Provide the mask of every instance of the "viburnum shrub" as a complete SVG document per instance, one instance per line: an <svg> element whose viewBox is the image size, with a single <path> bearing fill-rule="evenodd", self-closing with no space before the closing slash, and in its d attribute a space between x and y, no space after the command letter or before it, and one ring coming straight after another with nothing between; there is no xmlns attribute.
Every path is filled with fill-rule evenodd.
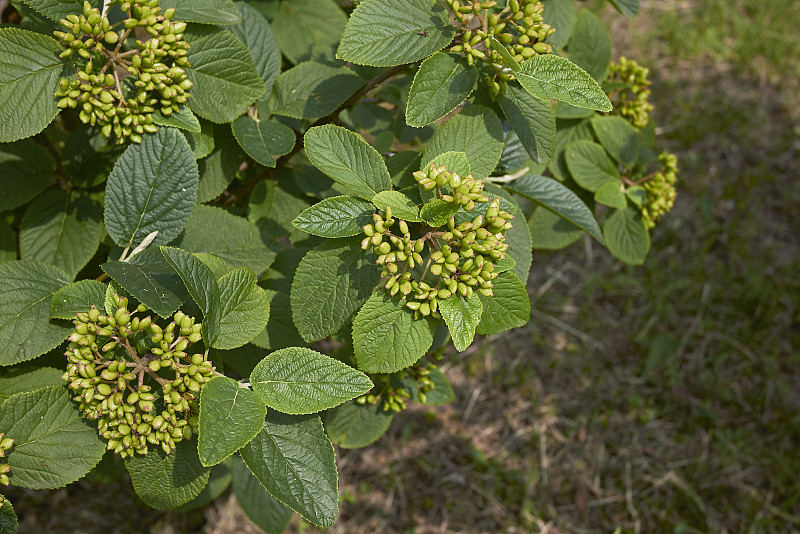
<svg viewBox="0 0 800 534"><path fill-rule="evenodd" d="M156 509L187 509L211 502L230 486L252 521L271 533L283 530L294 511L313 524L331 526L339 510L334 445L350 449L374 443L409 403L437 406L453 400L453 391L437 365L451 346L464 352L478 335L495 334L528 324L531 308L526 286L534 249L561 249L587 234L625 263L642 264L649 249L649 232L675 201L676 156L657 152L647 69L625 57L612 64L610 32L596 15L565 0L405 0L233 2L229 0L143 0L117 1L13 0L0 29L0 353L0 484L36 489L59 488L89 474L102 460L105 472L123 464L140 499ZM1 533L17 529L12 505L0 498ZM635 15L637 0L611 1L624 15Z"/></svg>

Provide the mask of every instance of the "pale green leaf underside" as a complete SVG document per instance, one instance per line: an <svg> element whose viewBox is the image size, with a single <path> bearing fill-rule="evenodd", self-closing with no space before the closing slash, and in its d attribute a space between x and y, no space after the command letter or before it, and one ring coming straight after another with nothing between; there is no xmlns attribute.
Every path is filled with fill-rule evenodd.
<svg viewBox="0 0 800 534"><path fill-rule="evenodd" d="M216 465L248 443L261 429L268 409L263 401L254 391L240 386L239 382L227 377L215 377L203 387L200 398L198 453L200 461L206 467Z"/></svg>
<svg viewBox="0 0 800 534"><path fill-rule="evenodd" d="M643 264L650 247L650 238L640 211L629 207L621 210L615 209L610 212L603 224L603 231L608 249L616 258L625 263L633 265L639 265Z"/></svg>
<svg viewBox="0 0 800 534"><path fill-rule="evenodd" d="M483 309L482 301L476 296L468 300L460 295L454 295L446 299L439 300L439 310L449 329L456 350L462 352L470 346L474 337L476 328L480 322Z"/></svg>
<svg viewBox="0 0 800 534"><path fill-rule="evenodd" d="M306 209L291 222L297 228L311 234L329 238L346 237L357 235L363 232L362 226L372 222L372 215L374 211L374 207L370 202L349 196L338 196L327 198Z"/></svg>
<svg viewBox="0 0 800 534"><path fill-rule="evenodd" d="M532 159L538 163L545 164L549 163L555 155L556 135L556 126L555 117L550 102L537 99L515 84L509 84L499 102L504 114L519 138L523 146Z"/></svg>
<svg viewBox="0 0 800 534"><path fill-rule="evenodd" d="M392 211L392 216L410 222L421 222L419 208L411 197L399 191L381 191L373 197L372 202L379 209L384 211L390 206Z"/></svg>
<svg viewBox="0 0 800 534"><path fill-rule="evenodd" d="M69 324L50 320L50 304L53 296L58 289L70 282L68 275L56 267L36 261L10 261L0 265L0 346L0 366L5 366L36 358L60 344L70 332Z"/></svg>
<svg viewBox="0 0 800 534"><path fill-rule="evenodd" d="M259 75L247 47L229 31L216 28L212 26L193 26L186 31L185 38L190 45L188 58L192 66L186 69L187 75L194 84L189 105L194 112L210 121L218 123L231 122L244 112L253 102L264 94L266 90L264 82Z"/></svg>
<svg viewBox="0 0 800 534"><path fill-rule="evenodd" d="M362 198L370 200L380 191L391 190L392 186L388 171L381 155L359 135L344 128L332 125L324 125L309 129L304 136L304 144L307 155L314 165L337 182L346 187Z"/></svg>
<svg viewBox="0 0 800 534"><path fill-rule="evenodd" d="M135 455L126 459L125 464L135 491L142 501L150 507L163 510L176 508L188 502L198 495L207 484L210 470L202 465L199 460L195 441L184 440L177 443L176 448L166 455L160 447L151 447L147 455Z"/></svg>
<svg viewBox="0 0 800 534"><path fill-rule="evenodd" d="M297 347L290 347L273 352L258 363L250 376L250 382L254 390L262 396L269 407L288 414L310 414L333 407L362 394L372 388L373 383L366 375L337 360L307 348Z"/></svg>
<svg viewBox="0 0 800 534"><path fill-rule="evenodd" d="M195 160L187 142L181 133L173 128L159 128L156 133L144 136L141 144L131 144L117 161L108 179L105 202L105 223L109 234L120 247L134 247L153 231L159 232L152 242L151 247L166 244L178 235L188 220L196 201L199 174Z"/></svg>
<svg viewBox="0 0 800 534"><path fill-rule="evenodd" d="M625 209L627 202L625 194L620 188L620 183L609 182L605 184L596 192L594 197L596 202L617 209Z"/></svg>
<svg viewBox="0 0 800 534"><path fill-rule="evenodd" d="M247 154L261 164L268 167L275 167L277 158L290 152L295 142L295 134L291 128L275 121L263 119L256 121L248 117L242 117L232 122L232 129L237 141Z"/></svg>
<svg viewBox="0 0 800 534"><path fill-rule="evenodd" d="M365 0L358 5L351 15L341 39L337 52L338 58L358 64L387 67L416 61L426 57L443 48L451 42L455 34L455 28L449 24L449 13L447 9L433 0Z"/></svg>
<svg viewBox="0 0 800 534"><path fill-rule="evenodd" d="M294 321L300 334L309 342L318 340L338 332L351 318L371 294L380 277L380 271L374 260L374 256L361 250L358 237L327 241L308 252L298 266L291 289L291 307Z"/></svg>
<svg viewBox="0 0 800 534"><path fill-rule="evenodd" d="M13 28L1 28L0 33L0 142L11 142L31 136L40 132L51 122L58 112L55 99L53 95L64 70L62 60L57 56L63 49L54 39L34 32Z"/></svg>
<svg viewBox="0 0 800 534"><path fill-rule="evenodd" d="M94 427L82 419L67 389L62 386L49 386L35 391L16 394L4 402L0 414L0 432L14 438L14 445L5 459L11 468L10 478L13 485L32 489L59 488L84 476L99 462L106 450Z"/></svg>
<svg viewBox="0 0 800 534"><path fill-rule="evenodd" d="M159 110L153 113L154 124L172 127L188 131L194 133L201 133L202 129L199 120L190 109L184 106L177 113L173 112L170 116L164 116Z"/></svg>
<svg viewBox="0 0 800 534"><path fill-rule="evenodd" d="M415 363L433 344L433 327L427 318L413 319L413 312L402 302L389 296L385 291L381 290L373 294L358 313L353 323L353 342L356 361L360 370L372 373L390 373L398 371Z"/></svg>
<svg viewBox="0 0 800 534"><path fill-rule="evenodd" d="M216 348L223 349L232 349L243 345L249 342L263 330L268 322L270 309L266 292L256 285L256 275L251 269L240 267L229 272L218 280L220 291L220 308L221 318L219 335L212 345Z"/></svg>
<svg viewBox="0 0 800 534"><path fill-rule="evenodd" d="M612 106L608 98L594 79L585 71L565 58L550 54L535 56L523 62L519 71L514 74L521 85L534 96L543 100L550 100L554 99L565 102L577 107L592 109L606 112L611 111Z"/></svg>
<svg viewBox="0 0 800 534"><path fill-rule="evenodd" d="M638 159L640 147L640 135L638 130L622 117L606 116L604 117L596 117L591 120L591 125L599 141L611 156L628 168L632 168Z"/></svg>
<svg viewBox="0 0 800 534"><path fill-rule="evenodd" d="M601 82L605 79L608 70L612 49L611 37L608 29L599 17L588 10L583 9L577 19L569 45L569 59L582 68L593 77L596 81Z"/></svg>
<svg viewBox="0 0 800 534"><path fill-rule="evenodd" d="M620 183L620 173L618 167L608 156L605 149L598 144L591 141L579 140L568 145L564 154L566 165L575 182L583 188L591 192L595 192L607 183Z"/></svg>
<svg viewBox="0 0 800 534"><path fill-rule="evenodd" d="M277 499L293 509L310 522L320 526L332 526L338 512L338 479L333 446L325 434L319 416L315 415L292 416L270 411L262 429L251 442L241 449L241 456L248 468L268 491Z"/></svg>
<svg viewBox="0 0 800 534"><path fill-rule="evenodd" d="M468 97L475 87L478 79L478 70L467 66L466 57L462 54L449 54L441 52L432 55L422 63L414 78L409 95L406 111L406 121L409 126L418 127L426 126L444 116L455 108Z"/></svg>
<svg viewBox="0 0 800 534"><path fill-rule="evenodd" d="M585 232L574 224L551 211L543 207L538 207L531 216L528 224L532 240L532 249L560 250L568 246L578 240Z"/></svg>
<svg viewBox="0 0 800 534"><path fill-rule="evenodd" d="M497 277L493 282L493 297L479 296L483 304L483 310L481 321L476 329L476 333L484 335L497 334L527 324L530 318L531 309L530 300L524 284L516 276L513 272L508 271Z"/></svg>
<svg viewBox="0 0 800 534"><path fill-rule="evenodd" d="M94 280L82 280L60 288L53 294L50 304L50 317L53 318L71 320L75 318L75 314L81 312L85 313L94 305L99 310L103 310L104 300L106 289L106 285Z"/></svg>
<svg viewBox="0 0 800 534"><path fill-rule="evenodd" d="M593 214L578 196L566 187L553 179L536 175L526 175L509 184L507 188L541 205L578 226L600 242L604 244L603 238Z"/></svg>

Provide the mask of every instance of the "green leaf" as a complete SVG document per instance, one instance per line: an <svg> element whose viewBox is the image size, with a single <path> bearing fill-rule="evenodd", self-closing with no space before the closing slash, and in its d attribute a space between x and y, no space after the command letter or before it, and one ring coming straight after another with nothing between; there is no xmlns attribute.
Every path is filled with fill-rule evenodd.
<svg viewBox="0 0 800 534"><path fill-rule="evenodd" d="M258 275L264 272L275 258L275 253L265 245L255 224L242 217L234 215L219 207L199 205L194 211L187 225L180 243L180 247L192 252L212 254L236 267L249 267Z"/></svg>
<svg viewBox="0 0 800 534"><path fill-rule="evenodd" d="M183 440L176 444L176 448L167 454L159 447L151 448L147 455L135 455L125 460L125 466L129 473L135 492L144 503L153 508L164 510L176 508L190 501L198 495L207 484L210 470L202 465L199 460L195 442Z"/></svg>
<svg viewBox="0 0 800 534"><path fill-rule="evenodd" d="M432 227L437 227L445 225L451 216L452 216L460 209L460 205L453 202L448 202L438 199L434 199L425 203L420 210L420 218Z"/></svg>
<svg viewBox="0 0 800 534"><path fill-rule="evenodd" d="M434 389L426 394L427 398L423 404L430 406L438 406L445 405L451 402L455 399L455 394L451 385L447 378L438 368L430 369L429 379L434 383Z"/></svg>
<svg viewBox="0 0 800 534"><path fill-rule="evenodd" d="M210 201L218 197L230 184L234 180L241 165L248 157L235 139L232 131L228 127L215 126L215 136L207 138L212 141L212 146L208 149L211 154L198 162L199 180L197 201L201 203ZM206 136L200 136L200 140Z"/></svg>
<svg viewBox="0 0 800 534"><path fill-rule="evenodd" d="M13 28L0 28L0 142L11 142L32 136L40 132L52 121L59 111L56 105L57 101L53 96L64 70L64 65L58 55L64 49L54 39L34 32Z"/></svg>
<svg viewBox="0 0 800 534"><path fill-rule="evenodd" d="M269 110L274 114L313 121L328 115L334 111L359 89L366 84L366 80L349 68L318 62L309 61L299 64L293 68L281 73L274 82L272 94L269 99Z"/></svg>
<svg viewBox="0 0 800 534"><path fill-rule="evenodd" d="M642 265L649 251L650 245L650 238L640 211L629 206L624 209L615 209L610 212L603 225L603 230L607 247L612 255L624 263L632 265Z"/></svg>
<svg viewBox="0 0 800 534"><path fill-rule="evenodd" d="M372 202L375 206L381 210L386 210L387 206L390 206L392 210L392 216L410 222L421 222L419 209L414 199L399 191L383 191L378 193L373 197Z"/></svg>
<svg viewBox="0 0 800 534"><path fill-rule="evenodd" d="M612 110L612 106L608 98L596 81L585 71L565 58L550 54L535 56L522 62L520 72L514 73L521 85L534 96L543 100L550 100L554 99L566 102L574 106L607 112Z"/></svg>
<svg viewBox="0 0 800 534"><path fill-rule="evenodd" d="M293 515L293 510L271 496L247 467L238 455L233 460L233 491L240 506L250 520L262 530L270 534L281 534L287 526Z"/></svg>
<svg viewBox="0 0 800 534"><path fill-rule="evenodd" d="M202 389L200 399L198 453L201 464L207 467L216 465L248 443L261 430L268 409L259 395L229 377L213 377Z"/></svg>
<svg viewBox="0 0 800 534"><path fill-rule="evenodd" d="M553 159L555 153L556 129L555 117L550 102L537 99L525 90L515 84L508 84L499 102L504 114L530 157L538 163L547 164Z"/></svg>
<svg viewBox="0 0 800 534"><path fill-rule="evenodd" d="M437 52L422 62L415 76L410 90L406 112L406 121L409 126L420 127L430 124L447 114L454 109L470 95L476 86L478 78L478 70L467 66L466 56L462 54L450 54L442 52Z"/></svg>
<svg viewBox="0 0 800 534"><path fill-rule="evenodd" d="M199 120L188 107L183 106L179 112L175 112L168 116L164 116L160 111L156 110L153 114L154 123L161 126L173 127L195 133L201 133L202 129Z"/></svg>
<svg viewBox="0 0 800 534"><path fill-rule="evenodd" d="M609 0L610 3L622 14L628 17L634 17L639 14L640 6L640 0Z"/></svg>
<svg viewBox="0 0 800 534"><path fill-rule="evenodd" d="M186 21L207 24L225 25L226 24L235 24L240 20L240 16L235 5L232 0L161 0L160 5L162 12L166 9L171 8L175 8L175 14L172 20Z"/></svg>
<svg viewBox="0 0 800 534"><path fill-rule="evenodd" d="M59 345L69 334L71 325L49 320L50 303L55 292L70 281L68 275L58 268L47 264L35 261L10 261L0 265L0 278L3 282L0 286L0 366L6 366L38 357Z"/></svg>
<svg viewBox="0 0 800 534"><path fill-rule="evenodd" d="M324 125L311 128L305 133L304 142L306 153L313 164L337 182L351 190L354 194L370 201L378 192L393 189L388 171L381 155L358 134L334 125Z"/></svg>
<svg viewBox="0 0 800 534"><path fill-rule="evenodd" d="M625 209L627 202L625 195L620 188L620 183L608 182L601 187L595 194L594 199L599 203L617 209Z"/></svg>
<svg viewBox="0 0 800 534"><path fill-rule="evenodd" d="M465 108L438 130L423 153L421 168L427 169L429 163L436 157L449 151L464 152L469 163L475 179L484 179L494 170L501 156L503 147L503 134L502 125L496 114L488 108L477 105L472 105Z"/></svg>
<svg viewBox="0 0 800 534"><path fill-rule="evenodd" d="M480 322L483 309L482 301L478 298L467 299L459 295L455 295L448 298L439 300L438 305L440 312L446 323L450 332L455 347L457 351L462 352L470 346L473 340L476 328Z"/></svg>
<svg viewBox="0 0 800 534"><path fill-rule="evenodd" d="M0 198L0 212L15 208L28 202L40 193L56 180L54 174L56 167L56 163L45 148L41 145L31 140L25 140L10 144L0 144L0 184L3 194Z"/></svg>
<svg viewBox="0 0 800 534"><path fill-rule="evenodd" d="M428 56L450 44L455 34L455 28L450 25L448 9L432 0L365 0L358 5L351 15L341 39L337 52L337 58L363 65L387 67L407 63L411 63Z"/></svg>
<svg viewBox="0 0 800 534"><path fill-rule="evenodd" d="M272 30L283 54L294 64L311 59L330 59L337 44L345 28L347 17L337 3L333 0L283 0L272 18Z"/></svg>
<svg viewBox="0 0 800 534"><path fill-rule="evenodd" d="M491 46L501 57L504 63L515 72L520 69L520 65L517 61L514 55L509 52L508 48L497 40L493 35L489 35L488 38Z"/></svg>
<svg viewBox="0 0 800 534"><path fill-rule="evenodd" d="M557 119L580 119L593 117L595 115L594 111L590 109L580 108L571 105L564 102L557 102L555 110L555 115Z"/></svg>
<svg viewBox="0 0 800 534"><path fill-rule="evenodd" d="M170 247L161 247L161 252L167 261L182 279L189 293L203 312L202 331L203 339L206 346L211 346L219 335L221 327L221 300L220 288L210 269L198 259L184 250Z"/></svg>
<svg viewBox="0 0 800 534"><path fill-rule="evenodd" d="M242 16L240 22L230 28L236 37L246 45L254 62L256 69L266 86L266 94L270 94L273 84L281 69L281 52L268 22L258 11L254 6L240 2L236 4Z"/></svg>
<svg viewBox="0 0 800 534"><path fill-rule="evenodd" d="M232 464L233 456L214 466L210 470L208 483L198 495L190 501L179 507L174 511L179 512L193 510L199 508L217 499L231 484L233 478L232 473Z"/></svg>
<svg viewBox="0 0 800 534"><path fill-rule="evenodd" d="M325 412L324 417L325 429L332 442L344 449L352 449L365 447L377 441L386 431L389 427L394 415L393 411L384 411L381 403L360 405L353 401L349 401Z"/></svg>
<svg viewBox="0 0 800 534"><path fill-rule="evenodd" d="M585 8L580 14L574 27L568 48L570 60L586 71L598 82L602 82L607 75L611 56L611 37L608 29L600 18Z"/></svg>
<svg viewBox="0 0 800 534"><path fill-rule="evenodd" d="M557 121L556 148L556 152L554 160L548 167L548 169L558 181L565 181L570 175L566 161L566 148L573 142L580 140L594 141L594 135L589 121L583 120L572 120L568 121Z"/></svg>
<svg viewBox="0 0 800 534"><path fill-rule="evenodd" d="M231 349L244 345L250 341L264 329L268 321L270 311L268 298L264 290L256 285L256 275L251 269L240 267L226 274L218 280L220 291L220 334L212 344L213 348L226 349Z"/></svg>
<svg viewBox="0 0 800 534"><path fill-rule="evenodd" d="M98 310L104 310L104 302L106 287L104 284L95 280L82 280L67 285L59 289L53 294L50 304L50 318L70 320L74 319L76 314L80 312L85 313L94 305Z"/></svg>
<svg viewBox="0 0 800 534"><path fill-rule="evenodd" d="M62 268L72 280L95 254L103 234L102 211L101 206L87 195L77 191L71 193L57 188L45 192L33 201L25 212L20 225L20 254L22 260L37 260Z"/></svg>
<svg viewBox="0 0 800 534"><path fill-rule="evenodd" d="M133 248L154 230L159 232L150 246L158 246L168 243L180 233L194 208L197 193L198 171L196 163L186 140L175 128L160 128L156 133L144 136L141 144L131 144L117 161L108 179L105 202L105 223L109 234L119 246Z"/></svg>
<svg viewBox="0 0 800 534"><path fill-rule="evenodd" d="M493 282L493 297L478 295L483 304L483 312L480 323L477 327L476 332L482 335L497 334L527 324L530 318L531 309L530 300L524 284L512 272L508 271L497 277Z"/></svg>
<svg viewBox="0 0 800 534"><path fill-rule="evenodd" d="M599 227L592 213L575 193L553 179L535 175L526 175L507 185L509 189L550 210L584 230L601 243L604 243Z"/></svg>
<svg viewBox="0 0 800 534"><path fill-rule="evenodd" d="M209 26L191 26L185 33L185 39L190 45L187 57L191 64L191 68L186 68L187 76L194 84L189 105L195 113L213 122L220 123L231 122L244 112L253 102L264 94L266 89L246 46L229 31Z"/></svg>
<svg viewBox="0 0 800 534"><path fill-rule="evenodd" d="M319 416L314 415L294 416L273 412L269 412L261 432L241 450L240 454L248 468L268 491L276 498L296 511L307 520L319 526L331 526L338 514L338 478L333 447L324 432Z"/></svg>
<svg viewBox="0 0 800 534"><path fill-rule="evenodd" d="M38 390L48 386L54 386L63 387L64 381L61 377L63 370L52 367L43 367L39 361L30 361L10 367L4 368L0 381L0 405L13 395L23 392L30 392Z"/></svg>
<svg viewBox="0 0 800 534"><path fill-rule="evenodd" d="M392 373L413 365L433 344L433 326L427 318L413 319L414 313L399 300L395 301L385 291L381 290L372 295L359 312L353 322L353 340L355 356L359 369L372 373Z"/></svg>
<svg viewBox="0 0 800 534"><path fill-rule="evenodd" d="M4 221L0 221L0 263L16 260L17 258L17 233Z"/></svg>
<svg viewBox="0 0 800 534"><path fill-rule="evenodd" d="M626 167L630 169L637 163L640 147L640 136L639 131L626 120L620 117L607 116L609 117L596 117L591 120L591 124L598 139L609 154Z"/></svg>
<svg viewBox="0 0 800 534"><path fill-rule="evenodd" d="M336 333L348 322L359 308L366 302L380 278L380 268L375 264L373 255L361 250L359 237L327 241L307 253L298 266L291 289L291 307L294 320L299 332L307 342L315 341Z"/></svg>
<svg viewBox="0 0 800 534"><path fill-rule="evenodd" d="M102 264L101 268L132 296L161 317L169 317L182 305L188 295L187 291L180 277L161 254L158 248L150 248L132 257L126 262L113 261Z"/></svg>
<svg viewBox="0 0 800 534"><path fill-rule="evenodd" d="M11 502L6 499L4 499L0 508L0 534L17 534L18 521Z"/></svg>
<svg viewBox="0 0 800 534"><path fill-rule="evenodd" d="M505 236L508 247L506 259L513 259L514 263L513 271L522 282L526 284L532 262L532 247L531 238L527 223L521 210L512 221L513 227L505 232ZM495 272L499 272L496 264Z"/></svg>
<svg viewBox="0 0 800 534"><path fill-rule="evenodd" d="M11 468L10 478L13 485L33 489L45 489L60 488L86 475L101 459L105 451L105 445L98 436L96 428L81 419L80 414L72 402L70 392L63 386L49 386L35 391L19 393L5 401L0 412L0 432L16 440L6 459Z"/></svg>
<svg viewBox="0 0 800 534"><path fill-rule="evenodd" d="M626 189L625 195L635 206L641 209L645 204L647 200L647 191L641 186L633 186Z"/></svg>
<svg viewBox="0 0 800 534"><path fill-rule="evenodd" d="M115 162L123 152L123 147L109 144L107 140L98 129L87 124L81 126L68 134L61 156L63 170L71 179L72 186L90 188L102 184L107 178L113 168ZM42 149L45 163L50 155Z"/></svg>
<svg viewBox="0 0 800 534"><path fill-rule="evenodd" d="M449 172L454 172L463 177L471 172L471 167L469 162L465 153L461 151L448 151L438 155L424 166L420 166L420 170L428 172L431 164L437 167L444 165Z"/></svg>
<svg viewBox="0 0 800 534"><path fill-rule="evenodd" d="M258 363L250 376L250 382L255 392L262 396L268 406L283 413L294 414L310 414L333 407L367 392L373 387L373 383L366 375L335 359L310 349L299 347L289 347L271 353Z"/></svg>
<svg viewBox="0 0 800 534"><path fill-rule="evenodd" d="M555 33L546 39L548 43L557 48L562 48L568 43L576 20L576 12L573 0L542 0L544 7L543 16L544 22L556 29Z"/></svg>
<svg viewBox="0 0 800 534"><path fill-rule="evenodd" d="M78 0L22 0L22 2L39 13L51 19L56 22L70 14L74 14L78 15L82 14L82 7L83 3Z"/></svg>
<svg viewBox="0 0 800 534"><path fill-rule="evenodd" d="M567 146L564 156L567 167L575 182L583 188L594 193L607 183L620 183L620 172L616 165L608 156L605 149L596 143L589 141L581 140L574 142Z"/></svg>
<svg viewBox="0 0 800 534"><path fill-rule="evenodd" d="M232 124L232 131L240 146L254 159L259 163L268 167L275 167L277 158L290 152L295 145L295 132L287 126L276 121L263 119L257 121L245 116L235 120Z"/></svg>
<svg viewBox="0 0 800 534"><path fill-rule="evenodd" d="M205 158L215 149L215 131L216 125L203 119L197 119L201 126L201 133L189 132L186 137L196 160Z"/></svg>
<svg viewBox="0 0 800 534"><path fill-rule="evenodd" d="M534 249L559 250L565 248L579 239L585 232L574 224L551 211L543 207L539 207L532 213L528 226L530 231L533 250Z"/></svg>
<svg viewBox="0 0 800 534"><path fill-rule="evenodd" d="M374 206L370 203L363 200L348 196L337 196L327 198L305 210L291 222L297 228L311 234L329 238L346 237L362 234L364 225L371 223Z"/></svg>
<svg viewBox="0 0 800 534"><path fill-rule="evenodd" d="M270 319L265 329L251 343L259 347L275 350L286 347L304 345L305 341L298 332L293 320L292 313L290 295L292 280L302 258L308 250L307 248L291 248L278 254L275 263L267 272L264 277L263 286L267 292L270 303Z"/></svg>

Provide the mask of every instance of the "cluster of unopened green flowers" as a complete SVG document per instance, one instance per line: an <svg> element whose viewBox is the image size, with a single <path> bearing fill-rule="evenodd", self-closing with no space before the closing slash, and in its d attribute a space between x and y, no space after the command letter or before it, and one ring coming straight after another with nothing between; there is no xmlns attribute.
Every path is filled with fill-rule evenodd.
<svg viewBox="0 0 800 534"><path fill-rule="evenodd" d="M649 100L651 93L650 87L651 83L648 79L649 69L644 67L634 60L630 60L623 56L618 63L611 63L607 82L608 94L614 108L612 113L622 116L637 128L642 128L648 125L653 107Z"/></svg>
<svg viewBox="0 0 800 534"><path fill-rule="evenodd" d="M0 458L4 458L6 453L13 445L15 439L5 437L4 433L0 433ZM10 480L8 474L11 471L10 464L4 463L0 465L0 484L7 486L10 485ZM0 508L3 503L2 498L0 498Z"/></svg>
<svg viewBox="0 0 800 534"><path fill-rule="evenodd" d="M642 209L642 214L647 228L653 228L656 221L673 207L676 196L675 184L677 180L678 167L676 155L663 151L658 158L662 168L642 184L647 193L647 199Z"/></svg>
<svg viewBox="0 0 800 534"><path fill-rule="evenodd" d="M402 380L405 376L414 379L417 390L417 397L421 403L425 403L428 395L436 386L429 376L432 369L436 368L436 364L429 364L410 367L392 375L371 375L375 388L355 399L356 403L361 405L382 403L382 409L386 412L391 411L396 413L407 409L407 400L412 398L405 388L395 386L392 382L393 376Z"/></svg>
<svg viewBox="0 0 800 534"><path fill-rule="evenodd" d="M553 48L544 41L555 32L554 28L544 22L543 15L544 6L540 0L509 0L506 7L498 11L495 9L497 1L459 0L446 0L455 18L463 27L459 42L449 50L465 53L469 66L476 60L487 62L497 71L496 78L507 81L513 79L513 75L507 69L508 65L501 54L491 47L490 36L498 40L518 63L536 55L552 53ZM500 89L498 81L493 80L492 86L497 93ZM476 28L476 17L479 23Z"/></svg>
<svg viewBox="0 0 800 534"><path fill-rule="evenodd" d="M139 143L143 134L156 132L153 115L156 110L166 116L180 111L180 105L187 101L192 84L184 69L189 67L188 54L189 45L183 38L186 22L171 22L175 12L173 8L167 9L162 13L157 0L134 0L121 3L120 8L129 16L121 23L125 29L121 36L101 11L85 1L82 15L69 15L59 22L69 31L53 33L66 48L61 54L61 58L73 58L77 74L76 79L62 78L55 95L58 99L58 107L78 109L81 122L100 126L102 134L107 137L113 132L119 144L127 139ZM135 39L135 48L126 51L121 48L135 30L147 32L148 40Z"/></svg>
<svg viewBox="0 0 800 534"><path fill-rule="evenodd" d="M445 227L438 229L431 228L418 238L412 238L410 223L394 218L388 205L384 216L373 214L373 223L363 226L365 236L361 244L363 249L371 249L377 256L377 263L384 266L382 284L391 297L401 292L406 307L414 311L414 319L425 316L441 319L438 309L438 300L449 298L457 293L471 299L475 291L487 296L492 296L493 279L499 275L494 272L494 262L505 257L508 246L505 242L505 231L511 228L512 214L499 210L499 199L491 200L483 194L483 181L475 179L469 174L462 179L457 173L448 172L444 166L431 165L428 171L418 171L413 174L424 190L436 190L441 201L454 204L468 212L474 210L477 203L490 203L484 215L479 215L472 220L456 224L455 216L450 216ZM414 276L413 269L423 270L419 280ZM399 236L391 231L396 222ZM424 280L428 273L434 278L429 282Z"/></svg>
<svg viewBox="0 0 800 534"><path fill-rule="evenodd" d="M148 444L160 445L167 454L175 448L175 444L197 433L199 394L203 386L214 374L214 366L201 354L188 354L186 349L201 340L201 323L177 310L170 323L163 328L149 316L141 317L135 316L148 310L141 304L132 312L127 309L127 298L114 295L114 303L117 308L114 314L104 315L94 306L86 313L76 314L75 330L69 337L70 342L65 354L68 360L67 370L62 377L74 393L84 417L97 420L99 434L108 441L107 448L123 457L147 453ZM160 385L161 393L157 398L149 384L144 383L146 377ZM174 379L165 377L174 371Z"/></svg>

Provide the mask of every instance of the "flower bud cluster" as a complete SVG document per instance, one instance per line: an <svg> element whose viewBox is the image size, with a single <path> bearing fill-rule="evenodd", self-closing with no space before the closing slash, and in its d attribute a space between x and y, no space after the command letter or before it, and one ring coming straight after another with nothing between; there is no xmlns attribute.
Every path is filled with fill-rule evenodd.
<svg viewBox="0 0 800 534"><path fill-rule="evenodd" d="M406 307L414 311L414 318L429 316L441 320L437 303L458 293L470 299L476 291L486 296L492 296L493 279L499 275L494 272L494 262L505 257L508 246L505 242L504 232L512 227L510 220L514 216L499 209L499 199L491 200L483 194L483 182L468 175L463 179L456 174L448 172L444 166L438 167L431 165L428 171L419 171L413 174L420 185L427 190L435 189L441 201L452 203L467 212L475 209L477 203L489 203L486 214L458 224L454 216L450 216L444 228L431 229L419 238L412 238L408 221L394 219L388 206L384 216L373 214L373 224L364 225L365 237L360 244L364 250L371 249L377 257L376 263L384 266L382 277L383 288L392 296L401 294ZM414 269L423 271L418 280L414 274ZM429 282L424 279L429 272L432 278ZM397 223L397 235L391 228Z"/></svg>
<svg viewBox="0 0 800 534"><path fill-rule="evenodd" d="M657 220L672 209L676 196L675 184L677 180L678 169L677 164L677 155L664 152L657 157L663 168L641 184L647 192L647 199L642 209L642 214L647 228L653 228Z"/></svg>
<svg viewBox="0 0 800 534"><path fill-rule="evenodd" d="M5 437L4 433L0 433L0 458L4 458L6 453L13 445L14 439ZM10 480L8 474L11 470L10 465L6 463L7 464L0 464L0 484L7 486L10 486ZM2 505L2 499L0 499L0 508Z"/></svg>
<svg viewBox="0 0 800 534"><path fill-rule="evenodd" d="M545 43L545 39L554 33L555 29L545 23L542 14L545 6L538 0L509 0L507 7L497 13L489 11L496 6L497 1L457 0L446 0L456 20L465 28L461 36L461 42L450 49L455 52L464 52L470 65L477 59L490 63L500 74L500 79L509 80L513 77L510 73L502 73L503 67L508 67L500 54L491 47L488 36L495 37L519 63L535 55L552 53L553 49L549 44ZM479 27L475 30L473 21L477 17L480 21Z"/></svg>
<svg viewBox="0 0 800 534"><path fill-rule="evenodd" d="M391 379L395 378L401 380L408 377L414 379L419 401L424 404L427 399L427 394L435 389L435 385L429 376L432 369L437 368L433 363L426 366L411 367L390 375L376 375L370 376L379 392L375 393L371 390L355 399L356 403L362 405L370 404L374 405L381 401L383 411L401 412L407 408L407 400L412 397L405 388L396 386Z"/></svg>
<svg viewBox="0 0 800 534"><path fill-rule="evenodd" d="M123 457L147 453L148 444L160 445L168 454L176 443L197 433L198 394L215 370L202 354L187 354L186 349L201 340L201 324L179 311L174 314L173 320L164 328L148 316L141 318L135 315L148 309L141 304L132 312L127 309L128 299L114 295L114 301L117 308L114 314L104 315L93 306L87 313L78 313L74 322L75 330L68 338L70 342L65 355L69 362L63 378L73 392L84 417L97 420L99 434L108 441L107 448ZM161 394L157 397L150 385L144 383L146 377L160 385ZM174 379L166 378L172 371Z"/></svg>
<svg viewBox="0 0 800 534"><path fill-rule="evenodd" d="M651 83L648 79L649 69L642 66L634 60L630 60L625 57L621 57L619 63L611 63L609 70L608 81L610 85L609 97L612 102L614 109L612 113L620 115L626 119L637 128L644 128L649 122L653 106L649 101L651 93L650 87Z"/></svg>
<svg viewBox="0 0 800 534"><path fill-rule="evenodd" d="M102 134L107 137L113 132L119 144L126 139L139 143L144 133L155 133L153 112L157 110L166 116L179 111L181 105L187 101L192 84L183 70L190 66L187 57L189 45L183 38L186 22L172 22L175 11L172 7L162 13L157 0L134 0L122 3L120 7L129 17L122 22L125 29L121 36L113 28L108 19L88 2L84 3L83 15L69 15L59 22L69 31L53 33L67 48L61 54L61 58L72 58L76 60L77 79L63 78L55 95L59 99L57 107L78 109L81 122L100 125ZM122 46L135 29L150 37L144 41L136 39L134 49L122 52ZM126 81L124 89L121 81L130 75L132 82ZM78 59L86 60L80 65Z"/></svg>

